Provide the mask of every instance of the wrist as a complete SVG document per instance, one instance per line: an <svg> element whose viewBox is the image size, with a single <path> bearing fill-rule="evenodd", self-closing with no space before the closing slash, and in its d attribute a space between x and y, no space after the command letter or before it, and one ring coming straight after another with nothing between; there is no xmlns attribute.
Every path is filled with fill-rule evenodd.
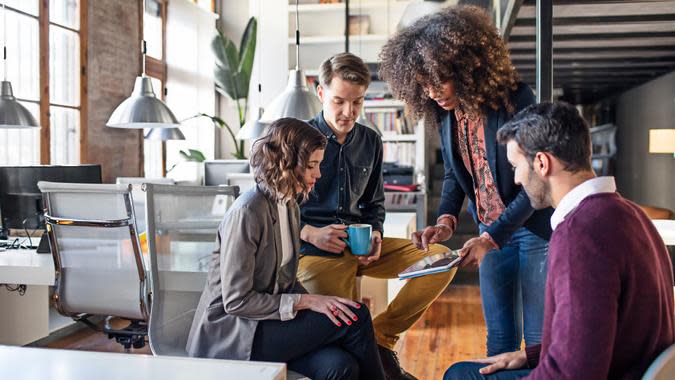
<svg viewBox="0 0 675 380"><path fill-rule="evenodd" d="M308 224L307 224L301 229L300 234L300 239L303 241L313 244L311 241L312 231L314 227Z"/></svg>
<svg viewBox="0 0 675 380"><path fill-rule="evenodd" d="M437 218L436 225L437 226L442 225L446 227L451 231L449 232L454 232L455 229L457 224L457 219L453 215L447 214L443 214Z"/></svg>
<svg viewBox="0 0 675 380"><path fill-rule="evenodd" d="M495 249L499 250L500 248L498 244L494 241L490 234L486 231L487 232L484 232L479 236L483 239L494 249Z"/></svg>
<svg viewBox="0 0 675 380"><path fill-rule="evenodd" d="M312 295L306 294L300 294L300 296L298 300L294 305L293 310L296 311L307 309L307 304L308 298Z"/></svg>

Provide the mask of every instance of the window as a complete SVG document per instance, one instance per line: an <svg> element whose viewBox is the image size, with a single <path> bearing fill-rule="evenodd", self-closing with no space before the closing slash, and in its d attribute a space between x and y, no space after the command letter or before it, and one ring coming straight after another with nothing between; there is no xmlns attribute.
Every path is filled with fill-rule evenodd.
<svg viewBox="0 0 675 380"><path fill-rule="evenodd" d="M215 132L212 123L206 118L191 118L198 113L215 114L215 95L213 79L213 57L209 47L215 32L215 15L209 10L187 2L159 0L146 0L144 28L144 38L147 43L146 74L154 79L153 86L158 97L162 93L162 98L182 124L181 130L185 137L185 141L144 141L144 168L146 177L159 177L164 175L166 170L176 167L168 176L178 180L195 181L195 172L187 165L181 165L183 160L179 155L179 150L198 149L208 158L214 158L215 142ZM159 91L162 84L168 91ZM160 50L151 45L161 45ZM170 45L165 44L167 40L171 41Z"/></svg>
<svg viewBox="0 0 675 380"><path fill-rule="evenodd" d="M143 23L143 37L146 42L147 51L145 59L146 69L146 75L151 78L152 85L155 92L156 96L164 100L166 77L165 42L166 38L166 4L165 0L146 0ZM166 143L155 140L144 140L144 176L150 178L156 178L165 176L166 166Z"/></svg>
<svg viewBox="0 0 675 380"><path fill-rule="evenodd" d="M7 34L7 78L12 84L15 96L29 109L41 125L42 129L0 131L0 164L7 165L60 164L80 164L80 136L82 129L81 91L85 74L80 61L81 43L81 7L86 7L86 0L52 0L48 2L36 0L7 0L6 4Z"/></svg>

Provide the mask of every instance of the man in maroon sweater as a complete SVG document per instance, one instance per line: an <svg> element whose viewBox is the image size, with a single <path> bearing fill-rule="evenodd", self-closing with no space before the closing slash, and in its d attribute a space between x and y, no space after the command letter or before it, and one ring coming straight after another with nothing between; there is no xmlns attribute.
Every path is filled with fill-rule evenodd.
<svg viewBox="0 0 675 380"><path fill-rule="evenodd" d="M472 362L457 363L448 369L443 379L512 379L524 377L531 379L639 379L654 359L675 341L675 326L672 265L665 244L651 222L638 206L618 195L613 177L596 177L591 167L590 135L588 126L574 107L565 103L544 103L527 107L499 130L499 142L507 145L507 156L515 171L515 181L523 186L534 208L538 210L552 205L556 210L550 219L553 233L550 241L542 344Z"/></svg>

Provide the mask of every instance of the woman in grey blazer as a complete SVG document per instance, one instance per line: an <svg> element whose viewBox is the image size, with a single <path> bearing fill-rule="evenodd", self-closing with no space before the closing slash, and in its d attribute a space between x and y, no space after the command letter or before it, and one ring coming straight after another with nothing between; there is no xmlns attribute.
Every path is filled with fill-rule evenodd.
<svg viewBox="0 0 675 380"><path fill-rule="evenodd" d="M207 280L191 327L186 349L191 356L230 359L287 362L288 368L315 379L384 379L369 312L364 305L339 297L308 294L296 280L299 246L299 211L296 199L305 198L320 175L319 167L327 140L320 132L300 120L285 117L272 124L267 135L254 143L251 160L257 186L238 198L224 217L218 232L219 251L214 253Z"/></svg>

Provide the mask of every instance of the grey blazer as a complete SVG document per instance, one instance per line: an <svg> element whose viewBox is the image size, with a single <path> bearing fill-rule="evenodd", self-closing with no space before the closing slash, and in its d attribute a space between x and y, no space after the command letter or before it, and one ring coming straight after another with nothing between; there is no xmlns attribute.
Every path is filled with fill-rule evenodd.
<svg viewBox="0 0 675 380"><path fill-rule="evenodd" d="M288 204L289 223L294 250L293 257L288 264L280 268L282 257L282 244L277 205L257 187L242 195L235 201L219 226L218 235L219 251L214 252L206 284L196 311L185 348L190 356L242 360L250 360L255 331L259 320L282 319L281 310L291 310L298 294L306 292L296 280L299 246L299 207L293 199Z"/></svg>

